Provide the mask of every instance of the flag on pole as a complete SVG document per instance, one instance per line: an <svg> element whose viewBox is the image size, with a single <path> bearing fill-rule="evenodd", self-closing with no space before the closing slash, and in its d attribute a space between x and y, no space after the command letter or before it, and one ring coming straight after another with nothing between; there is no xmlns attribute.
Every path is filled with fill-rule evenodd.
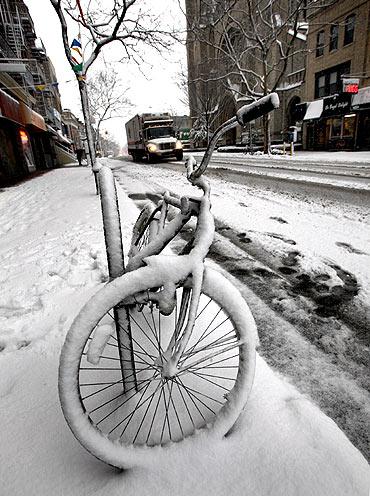
<svg viewBox="0 0 370 496"><path fill-rule="evenodd" d="M74 38L72 42L71 47L71 56L73 64L73 68L74 72L78 73L82 71L83 67L83 58L82 47L81 43L78 39Z"/></svg>

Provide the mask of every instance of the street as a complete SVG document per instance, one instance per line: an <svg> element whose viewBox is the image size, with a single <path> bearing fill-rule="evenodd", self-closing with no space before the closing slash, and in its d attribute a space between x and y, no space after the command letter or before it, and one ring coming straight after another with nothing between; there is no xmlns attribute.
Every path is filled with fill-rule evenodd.
<svg viewBox="0 0 370 496"><path fill-rule="evenodd" d="M271 155L267 157L256 155L249 156L242 153L214 153L208 174L217 174L213 169L221 169L223 178L229 180L236 176L236 182L253 183L257 176L257 183L272 178L271 184L294 181L298 189L300 183L305 186L314 185L313 191L317 188L323 189L326 185L329 190L338 187L342 192L344 188L369 190L370 174L370 154L363 154L363 160L356 162L356 155L350 154L346 161L340 162L334 158L330 160L332 154L326 154L324 160L314 154L307 154L301 153L297 156L277 156ZM203 154L199 152L194 152L195 157L200 160ZM178 163L172 161L172 165L176 164L181 167ZM243 174L246 179L240 179ZM164 161L160 165L165 166Z"/></svg>

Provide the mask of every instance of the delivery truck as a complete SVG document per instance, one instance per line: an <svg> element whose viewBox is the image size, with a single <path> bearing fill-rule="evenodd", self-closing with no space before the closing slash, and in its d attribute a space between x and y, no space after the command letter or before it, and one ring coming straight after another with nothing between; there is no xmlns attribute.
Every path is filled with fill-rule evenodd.
<svg viewBox="0 0 370 496"><path fill-rule="evenodd" d="M125 124L128 144L128 152L133 158L133 160L139 160L146 158L150 163L160 159L167 159L174 158L178 160L183 160L183 147L182 143L176 136L173 123L173 119L169 113L145 113L136 115Z"/></svg>

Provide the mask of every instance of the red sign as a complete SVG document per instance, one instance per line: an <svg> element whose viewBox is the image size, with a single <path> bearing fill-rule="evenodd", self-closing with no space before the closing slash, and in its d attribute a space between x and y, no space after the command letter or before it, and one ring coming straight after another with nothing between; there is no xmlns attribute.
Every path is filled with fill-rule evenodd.
<svg viewBox="0 0 370 496"><path fill-rule="evenodd" d="M358 92L358 84L349 84L344 86L344 92L353 94L357 94Z"/></svg>
<svg viewBox="0 0 370 496"><path fill-rule="evenodd" d="M345 93L356 94L358 93L359 85L359 79L352 79L347 78L343 79L343 92Z"/></svg>

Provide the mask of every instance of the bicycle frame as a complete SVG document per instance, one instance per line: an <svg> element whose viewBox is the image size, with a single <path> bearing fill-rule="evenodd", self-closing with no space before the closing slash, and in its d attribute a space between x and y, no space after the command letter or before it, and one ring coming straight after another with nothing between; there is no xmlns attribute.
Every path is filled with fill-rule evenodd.
<svg viewBox="0 0 370 496"><path fill-rule="evenodd" d="M181 285L185 286L187 290L183 296L180 309L180 317L169 343L168 348L160 358L163 377L170 378L180 372L179 361L190 338L197 314L203 281L204 267L204 260L213 241L214 235L214 219L211 213L210 196L210 187L208 181L201 177L207 167L218 140L222 135L239 124L245 124L249 121L277 107L279 102L276 93L263 98L259 102L243 107L238 112L236 116L228 120L217 129L210 141L199 167L193 156L189 156L186 162L187 176L190 183L203 190L203 196L197 199L187 197L183 197L179 200L165 193L161 205L153 212L152 216L156 215L160 209L159 229L156 238L132 258L127 266L126 271L132 271L145 264L154 268L164 275L163 288L134 298L136 303L153 301L157 303L161 312L165 315L169 315L175 308L176 296L176 288ZM177 235L194 214L197 218L197 223L194 237L188 254L174 255L169 264L168 258L160 255L165 246ZM164 226L168 205L172 205L181 210L168 224ZM181 336L179 335L185 319L187 313L187 322ZM190 307L188 313L182 308L186 305ZM132 363L133 373L135 374L134 363Z"/></svg>

